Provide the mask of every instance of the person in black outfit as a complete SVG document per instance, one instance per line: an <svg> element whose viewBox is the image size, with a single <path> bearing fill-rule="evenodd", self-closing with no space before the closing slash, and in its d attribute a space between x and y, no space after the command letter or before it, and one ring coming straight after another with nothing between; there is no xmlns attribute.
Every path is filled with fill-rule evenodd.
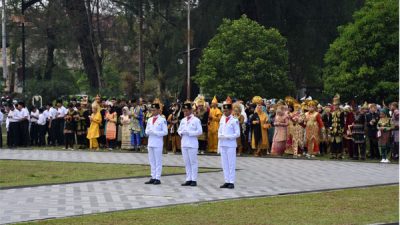
<svg viewBox="0 0 400 225"><path fill-rule="evenodd" d="M379 113L377 112L377 108L375 104L371 104L369 113L366 116L367 124L368 136L370 147L369 158L372 159L380 159L380 155L378 147L377 128L377 124L380 118L379 117Z"/></svg>
<svg viewBox="0 0 400 225"><path fill-rule="evenodd" d="M354 123L351 126L352 137L354 142L353 149L353 158L354 160L358 160L360 156L361 160L365 160L366 156L366 144L365 146L366 138L365 132L366 122L366 118L364 110L364 108L360 108L362 109L355 109Z"/></svg>

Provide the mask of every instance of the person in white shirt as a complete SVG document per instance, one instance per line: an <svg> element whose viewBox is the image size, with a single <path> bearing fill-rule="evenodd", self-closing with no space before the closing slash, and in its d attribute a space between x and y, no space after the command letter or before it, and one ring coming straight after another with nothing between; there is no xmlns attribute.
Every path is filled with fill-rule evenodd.
<svg viewBox="0 0 400 225"><path fill-rule="evenodd" d="M43 108L39 108L39 114L37 122L38 132L38 146L45 146L45 138L47 127L46 128L47 120L47 115L43 112L45 112Z"/></svg>
<svg viewBox="0 0 400 225"><path fill-rule="evenodd" d="M28 109L25 107L25 103L21 101L21 102L18 103L18 109L20 116L19 123L20 145L23 147L27 147L29 142L29 120L30 118Z"/></svg>
<svg viewBox="0 0 400 225"><path fill-rule="evenodd" d="M218 150L221 154L221 159L225 183L219 187L233 189L235 181L236 157L236 151L237 143L236 139L240 136L240 131L239 122L236 118L232 116L232 106L231 102L225 102L223 105L223 115L221 118L218 133Z"/></svg>
<svg viewBox="0 0 400 225"><path fill-rule="evenodd" d="M56 144L57 126L57 120L56 122L57 114L57 109L53 107L53 105L54 104L50 103L47 105L48 111L48 118L47 116L48 122L48 145L50 145L55 146Z"/></svg>
<svg viewBox="0 0 400 225"><path fill-rule="evenodd" d="M62 100L58 100L57 103L57 113L54 125L55 127L55 135L57 142L58 145L64 145L64 130L65 120L64 118L67 112L67 109L62 105L63 101Z"/></svg>
<svg viewBox="0 0 400 225"><path fill-rule="evenodd" d="M167 123L165 119L160 114L160 105L156 103L151 106L152 117L148 119L146 128L145 132L148 137L148 156L150 164L151 170L151 179L144 184L152 184L156 185L161 184L160 180L162 171L162 157L163 145L164 145L163 141L163 137L168 134Z"/></svg>
<svg viewBox="0 0 400 225"><path fill-rule="evenodd" d="M0 110L0 148L4 147L3 146L2 130L2 128L1 130L3 122L4 116L2 110Z"/></svg>
<svg viewBox="0 0 400 225"><path fill-rule="evenodd" d="M179 127L177 132L181 137L181 143L182 155L185 163L186 177L186 182L181 185L183 186L197 186L198 164L197 154L199 145L198 141L198 137L203 133L202 129L201 122L198 118L193 115L191 103L185 103L183 106L183 111L185 118L182 119Z"/></svg>
<svg viewBox="0 0 400 225"><path fill-rule="evenodd" d="M39 134L37 121L38 121L39 116L39 112L37 108L34 106L33 105L32 110L30 113L30 123L31 121L30 128L30 140L31 146L36 146L38 143L38 134Z"/></svg>
<svg viewBox="0 0 400 225"><path fill-rule="evenodd" d="M7 144L9 148L13 148L18 146L19 144L19 119L19 111L15 108L18 106L15 106L11 102L8 106L9 110L7 117L8 126L7 139Z"/></svg>

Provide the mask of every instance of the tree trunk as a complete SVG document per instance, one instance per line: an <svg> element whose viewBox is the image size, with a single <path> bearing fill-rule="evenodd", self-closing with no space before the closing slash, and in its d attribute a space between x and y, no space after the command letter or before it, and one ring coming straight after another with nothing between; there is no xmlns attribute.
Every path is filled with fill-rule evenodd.
<svg viewBox="0 0 400 225"><path fill-rule="evenodd" d="M66 0L66 10L69 17L74 30L74 33L78 41L82 60L85 71L88 76L90 86L92 90L98 92L100 87L101 61L98 53L95 47L92 37L89 23L93 23L88 18L85 2L81 0Z"/></svg>

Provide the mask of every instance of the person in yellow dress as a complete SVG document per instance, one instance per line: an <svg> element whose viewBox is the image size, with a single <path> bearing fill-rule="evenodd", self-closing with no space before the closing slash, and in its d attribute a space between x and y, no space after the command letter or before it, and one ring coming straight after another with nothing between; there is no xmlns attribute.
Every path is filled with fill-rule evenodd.
<svg viewBox="0 0 400 225"><path fill-rule="evenodd" d="M102 119L100 111L100 105L95 101L92 105L92 113L90 117L90 127L88 128L87 139L89 139L90 147L90 149L94 149L97 150L99 149L99 145L97 139L100 135L100 131L99 127L102 121Z"/></svg>
<svg viewBox="0 0 400 225"><path fill-rule="evenodd" d="M209 114L208 129L208 151L216 153L217 152L218 144L218 135L219 123L222 116L222 112L221 111L218 107L218 101L216 97L215 95L211 103L211 106Z"/></svg>
<svg viewBox="0 0 400 225"><path fill-rule="evenodd" d="M268 135L268 127L269 129L270 125L268 122L268 115L263 111L262 104L263 100L260 96L256 96L252 98L252 103L257 105L255 111L260 119L257 121L253 121L259 123L261 127L261 142L258 142L258 144L256 144L255 137L256 136L252 135L252 140L251 145L252 143L252 149L256 149L255 155L257 156L261 156L264 154L270 154Z"/></svg>

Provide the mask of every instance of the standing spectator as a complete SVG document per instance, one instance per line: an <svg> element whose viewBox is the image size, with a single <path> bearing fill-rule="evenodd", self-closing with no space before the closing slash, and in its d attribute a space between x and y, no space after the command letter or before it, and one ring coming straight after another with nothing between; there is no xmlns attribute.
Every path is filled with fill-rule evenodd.
<svg viewBox="0 0 400 225"><path fill-rule="evenodd" d="M172 152L175 154L177 150L177 149L181 150L181 139L177 132L178 130L179 124L182 118L183 114L181 111L181 106L177 103L173 103L171 110L172 111L167 120L168 124L168 147L172 148Z"/></svg>
<svg viewBox="0 0 400 225"><path fill-rule="evenodd" d="M76 127L76 123L75 119L74 119L77 114L77 113L74 109L74 105L71 103L69 103L67 112L64 119L65 121L64 131L65 143L65 149L68 149L68 147L71 147L71 150L74 150L75 137Z"/></svg>
<svg viewBox="0 0 400 225"><path fill-rule="evenodd" d="M211 107L209 112L208 123L208 151L214 153L216 153L218 148L218 132L220 120L222 116L222 112L221 111L218 107L218 101L216 97L215 95L211 103Z"/></svg>
<svg viewBox="0 0 400 225"><path fill-rule="evenodd" d="M330 132L329 127L330 129L332 121L331 108L329 107L325 107L325 108L322 115L322 120L324 124L325 129L323 135L323 141L321 141L320 146L320 151L321 155L326 154L328 154L329 144L329 134L330 136L329 130Z"/></svg>
<svg viewBox="0 0 400 225"><path fill-rule="evenodd" d="M87 137L88 140L89 138L89 145L90 149L100 150L99 149L98 139L100 136L100 125L102 122L102 120L100 112L100 107L98 103L96 102L95 101L92 105L92 113L90 117L89 115L90 122L90 126L88 130Z"/></svg>
<svg viewBox="0 0 400 225"><path fill-rule="evenodd" d="M30 142L31 146L35 146L38 145L38 126L37 122L39 117L39 112L35 106L32 106L32 109L30 113L30 123L31 121L30 129Z"/></svg>
<svg viewBox="0 0 400 225"><path fill-rule="evenodd" d="M76 106L77 110L77 114L75 115L76 127L77 140L78 148L83 149L87 147L87 141L86 137L88 125L87 122L86 122L89 115L89 113L85 106L86 103L77 103Z"/></svg>
<svg viewBox="0 0 400 225"><path fill-rule="evenodd" d="M8 131L7 140L9 148L13 148L18 146L20 142L19 127L19 121L21 117L20 113L17 108L17 105L13 105L12 102L9 106L9 110L7 118L8 121L7 128Z"/></svg>
<svg viewBox="0 0 400 225"><path fill-rule="evenodd" d="M371 104L369 108L369 112L366 117L367 119L368 136L370 148L370 159L379 159L380 155L379 154L378 144L377 133L378 132L377 128L377 124L379 120L379 115L377 112L377 108L375 104Z"/></svg>
<svg viewBox="0 0 400 225"><path fill-rule="evenodd" d="M131 141L130 143L131 135L130 124L131 122L129 114L129 109L126 105L122 110L122 114L120 117L120 122L122 126L121 131L121 149L131 149Z"/></svg>
<svg viewBox="0 0 400 225"><path fill-rule="evenodd" d="M21 102L18 103L18 109L19 113L21 116L19 120L20 140L20 146L25 147L27 147L29 142L29 122L30 118L28 109L25 107L25 103L21 101Z"/></svg>
<svg viewBox="0 0 400 225"><path fill-rule="evenodd" d="M343 157L343 136L344 132L345 120L344 114L341 110L339 105L340 103L340 97L337 93L333 99L333 103L332 122L329 124L331 125L330 129L331 141L331 159L342 159Z"/></svg>
<svg viewBox="0 0 400 225"><path fill-rule="evenodd" d="M45 137L46 131L47 125L46 127L47 121L47 114L43 112L45 112L46 111L42 108L39 108L39 114L37 122L38 138L38 146L45 146Z"/></svg>
<svg viewBox="0 0 400 225"><path fill-rule="evenodd" d="M136 104L136 100L132 100L132 106L130 110L131 116L131 145L134 149L134 151L140 151L141 139L141 138L143 131L144 133L142 123L143 125L143 114L142 110L140 106Z"/></svg>
<svg viewBox="0 0 400 225"><path fill-rule="evenodd" d="M282 105L277 107L275 119L274 124L275 128L274 133L272 145L272 155L277 155L282 156L286 149L287 134L288 120L287 114L284 112L284 108Z"/></svg>
<svg viewBox="0 0 400 225"><path fill-rule="evenodd" d="M392 127L391 120L389 117L389 111L387 108L383 108L380 112L380 118L377 124L378 134L377 132L379 150L382 157L381 163L387 163L391 162L388 159L387 155L390 149L390 139Z"/></svg>
<svg viewBox="0 0 400 225"><path fill-rule="evenodd" d="M48 131L48 144L54 146L56 145L57 124L57 119L56 121L57 115L57 109L52 105L54 104L50 103L47 106L47 113L45 113L49 116L47 117Z"/></svg>
<svg viewBox="0 0 400 225"><path fill-rule="evenodd" d="M366 144L365 146L366 138L366 132L365 134L366 126L366 119L364 110L368 107L365 104L360 110L356 109L355 112L354 121L350 128L351 131L354 144L353 147L353 157L351 157L355 160L358 160L360 156L361 160L365 160L366 156Z"/></svg>
<svg viewBox="0 0 400 225"><path fill-rule="evenodd" d="M65 118L67 111L67 110L63 105L63 104L62 100L58 100L57 103L57 109L56 126L56 137L58 145L64 145L64 134Z"/></svg>
<svg viewBox="0 0 400 225"><path fill-rule="evenodd" d="M111 104L113 103L110 103L105 114L106 128L106 139L109 150L112 150L115 146L115 144L117 136L117 125L116 127L117 121L117 114L114 107Z"/></svg>
<svg viewBox="0 0 400 225"><path fill-rule="evenodd" d="M394 127L393 131L392 129L393 141L393 150L392 155L394 160L398 160L399 156L399 115L398 104L397 102L393 102L390 106L392 113L391 122Z"/></svg>
<svg viewBox="0 0 400 225"><path fill-rule="evenodd" d="M3 113L3 109L1 110L0 111L0 148L4 147L3 146L2 130L2 126L4 117Z"/></svg>
<svg viewBox="0 0 400 225"><path fill-rule="evenodd" d="M323 124L321 116L316 110L317 103L313 100L309 100L308 104L307 102L308 107L308 111L305 115L306 131L306 139L307 153L307 157L315 157L316 154L319 154L319 148L320 136L324 129L324 124ZM275 124L276 126L276 122L275 120Z"/></svg>

